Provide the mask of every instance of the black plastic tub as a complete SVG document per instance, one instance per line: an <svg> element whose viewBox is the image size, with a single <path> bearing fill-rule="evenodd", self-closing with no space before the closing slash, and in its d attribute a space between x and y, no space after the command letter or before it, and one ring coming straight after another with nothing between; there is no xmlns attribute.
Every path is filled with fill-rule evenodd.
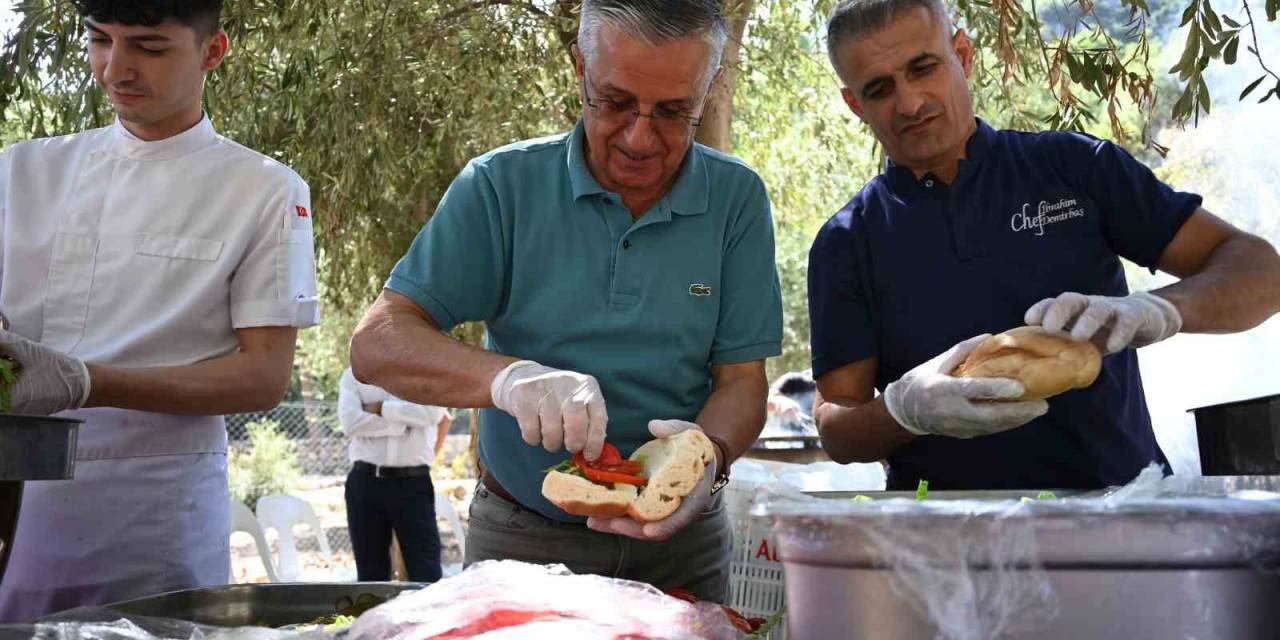
<svg viewBox="0 0 1280 640"><path fill-rule="evenodd" d="M1280 475L1280 394L1191 409L1195 417L1203 475Z"/></svg>
<svg viewBox="0 0 1280 640"><path fill-rule="evenodd" d="M65 480L73 477L78 428L82 420L45 416L10 415L0 414L0 480Z"/></svg>
<svg viewBox="0 0 1280 640"><path fill-rule="evenodd" d="M2 583L17 526L24 482L38 480L65 480L73 477L78 431L81 420L55 417L0 414L0 581Z"/></svg>

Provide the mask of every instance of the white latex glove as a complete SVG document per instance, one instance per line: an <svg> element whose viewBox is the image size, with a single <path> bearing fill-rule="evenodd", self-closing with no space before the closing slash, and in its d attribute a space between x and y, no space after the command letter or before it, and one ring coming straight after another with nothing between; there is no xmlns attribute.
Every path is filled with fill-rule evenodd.
<svg viewBox="0 0 1280 640"><path fill-rule="evenodd" d="M83 361L8 331L0 330L0 353L9 357L21 366L18 381L10 390L12 398L12 412L16 414L39 415L48 415L81 408L89 396L90 382L88 370Z"/></svg>
<svg viewBox="0 0 1280 640"><path fill-rule="evenodd" d="M644 523L627 516L612 518L588 517L587 526L595 530L650 541L661 541L671 537L697 518L712 500L711 490L714 483L718 464L716 447L713 447L713 458L704 471L704 475L691 493L684 497L679 507L669 516L659 521ZM665 439L690 429L702 430L696 423L680 420L651 420L648 425L651 434L656 438Z"/></svg>
<svg viewBox="0 0 1280 640"><path fill-rule="evenodd" d="M495 407L507 412L517 419L524 441L530 445L541 445L548 451L558 451L563 447L574 454L582 450L589 461L599 457L604 443L608 418L603 395L595 378L589 375L551 368L528 360L513 363L497 374L491 383L491 396Z"/></svg>
<svg viewBox="0 0 1280 640"><path fill-rule="evenodd" d="M892 417L907 430L917 435L937 435L958 438L969 438L997 433L1023 425L1049 411L1045 400L1010 402L986 402L982 401L1018 397L1025 392L1024 386L1016 380L1001 378L958 378L949 374L979 345L991 334L984 334L962 342L940 355L918 366L887 386L883 394L886 406Z"/></svg>
<svg viewBox="0 0 1280 640"><path fill-rule="evenodd" d="M1066 331L1069 327L1071 339L1079 341L1090 340L1097 334L1106 336L1105 344L1099 344L1108 355L1131 347L1136 348L1146 346L1173 336L1181 329L1182 319L1176 307L1168 300L1146 292L1139 292L1123 297L1089 296L1069 291L1056 297L1042 300L1026 310L1024 321L1030 325L1039 325L1051 332ZM1106 328L1106 334L1098 334Z"/></svg>

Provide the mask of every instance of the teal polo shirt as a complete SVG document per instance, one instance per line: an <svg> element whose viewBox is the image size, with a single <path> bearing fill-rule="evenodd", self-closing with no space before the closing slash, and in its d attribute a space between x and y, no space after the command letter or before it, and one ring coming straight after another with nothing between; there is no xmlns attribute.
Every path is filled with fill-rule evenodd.
<svg viewBox="0 0 1280 640"><path fill-rule="evenodd" d="M609 417L606 439L627 454L651 438L646 425L650 419L694 420L711 394L711 366L755 361L781 353L782 315L770 206L763 180L741 161L694 143L669 194L635 222L619 196L600 187L586 165L582 122L570 133L505 146L470 161L446 192L435 213L392 272L386 287L415 301L445 332L465 321L484 321L490 351L595 376L602 388ZM485 466L524 506L561 521L582 521L559 510L540 495L543 471L568 456L523 443L515 418L497 409L481 410L480 454Z"/></svg>

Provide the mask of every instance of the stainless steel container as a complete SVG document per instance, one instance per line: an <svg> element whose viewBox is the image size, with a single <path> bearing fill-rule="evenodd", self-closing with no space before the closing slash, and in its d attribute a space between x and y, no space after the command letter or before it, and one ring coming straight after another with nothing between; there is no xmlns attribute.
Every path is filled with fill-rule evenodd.
<svg viewBox="0 0 1280 640"><path fill-rule="evenodd" d="M1096 499L1031 502L976 500L946 502L947 492L933 492L925 503L903 500L869 504L841 500L836 508L795 504L772 512L775 534L785 570L789 638L795 640L874 639L931 640L935 638L973 640L1197 638L1207 640L1256 640L1280 637L1280 500L1250 500L1197 497L1226 487L1203 482L1183 498L1137 499L1114 503ZM1280 486L1279 478L1254 478L1245 483L1222 479L1237 488L1272 490Z"/></svg>

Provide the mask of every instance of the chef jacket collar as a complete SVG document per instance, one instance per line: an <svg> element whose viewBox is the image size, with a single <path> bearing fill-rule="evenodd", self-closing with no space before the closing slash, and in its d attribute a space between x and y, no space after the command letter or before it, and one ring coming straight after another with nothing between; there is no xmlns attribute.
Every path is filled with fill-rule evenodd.
<svg viewBox="0 0 1280 640"><path fill-rule="evenodd" d="M118 118L112 127L111 144L112 150L128 158L138 160L170 160L190 154L214 142L218 137L206 113L196 125L176 135L157 141L145 141L140 139L126 129Z"/></svg>

